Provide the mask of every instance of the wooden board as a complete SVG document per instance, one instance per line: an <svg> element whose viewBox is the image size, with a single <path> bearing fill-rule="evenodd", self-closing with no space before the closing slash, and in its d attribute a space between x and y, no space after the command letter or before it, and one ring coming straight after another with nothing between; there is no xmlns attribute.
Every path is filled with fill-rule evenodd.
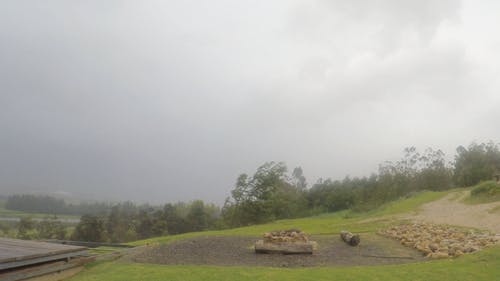
<svg viewBox="0 0 500 281"><path fill-rule="evenodd" d="M4 238L0 238L0 270L8 269L23 266L44 262L52 261L62 259L68 259L75 256L86 254L86 248L84 247L64 245L41 242L23 240Z"/></svg>

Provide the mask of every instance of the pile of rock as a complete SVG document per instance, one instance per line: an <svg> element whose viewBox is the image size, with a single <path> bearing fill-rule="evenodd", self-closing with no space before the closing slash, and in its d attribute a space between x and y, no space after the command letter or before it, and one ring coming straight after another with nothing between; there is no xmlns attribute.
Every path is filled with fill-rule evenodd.
<svg viewBox="0 0 500 281"><path fill-rule="evenodd" d="M307 235L303 232L297 229L292 229L288 230L283 230L275 231L264 233L263 237L265 242L271 242L275 243L284 242L307 242L309 241Z"/></svg>
<svg viewBox="0 0 500 281"><path fill-rule="evenodd" d="M381 231L378 233L399 240L403 245L417 249L428 257L433 258L442 258L455 257L480 250L480 249L494 244L498 241L498 237L490 234L473 230L460 230L456 228L447 226L425 223L416 223L412 224L406 224L392 227L386 230Z"/></svg>
<svg viewBox="0 0 500 281"><path fill-rule="evenodd" d="M283 230L264 233L263 240L258 240L255 244L254 248L256 253L261 253L270 254L274 253L283 254L312 254L315 249L316 249L317 245L314 241L309 241L308 236L303 232L294 228L289 230Z"/></svg>

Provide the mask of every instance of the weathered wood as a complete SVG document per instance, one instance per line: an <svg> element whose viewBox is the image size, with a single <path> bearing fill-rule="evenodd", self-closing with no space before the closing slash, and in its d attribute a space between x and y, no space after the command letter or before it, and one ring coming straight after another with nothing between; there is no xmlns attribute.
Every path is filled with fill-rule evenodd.
<svg viewBox="0 0 500 281"><path fill-rule="evenodd" d="M314 242L282 242L278 243L266 242L264 240L260 240L255 243L255 252L261 254L261 253L266 254L312 254L314 249Z"/></svg>
<svg viewBox="0 0 500 281"><path fill-rule="evenodd" d="M341 231L340 235L343 241L352 246L356 246L360 243L360 239L359 235L355 234L350 233L352 232L345 231Z"/></svg>
<svg viewBox="0 0 500 281"><path fill-rule="evenodd" d="M77 246L81 246L90 248L103 247L107 247L126 248L131 248L135 247L135 246L124 244L110 243L94 242L82 241L64 240L50 239L43 240L43 243L44 242L67 245Z"/></svg>
<svg viewBox="0 0 500 281"><path fill-rule="evenodd" d="M0 238L0 270L44 262L53 261L82 255L86 253L86 248L74 246L53 244L49 243L5 238Z"/></svg>

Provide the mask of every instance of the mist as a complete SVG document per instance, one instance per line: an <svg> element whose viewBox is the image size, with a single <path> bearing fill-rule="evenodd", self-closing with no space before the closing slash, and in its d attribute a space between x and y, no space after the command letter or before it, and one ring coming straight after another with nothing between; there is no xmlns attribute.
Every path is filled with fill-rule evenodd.
<svg viewBox="0 0 500 281"><path fill-rule="evenodd" d="M265 161L285 161L290 170L300 165L310 184L321 178L341 179L346 176L369 176L383 161L398 159L405 146L441 148L451 161L457 146L477 141L499 140L500 101L499 56L500 39L498 11L500 4L494 1L319 1L48 1L40 2L7 0L0 3L0 192L7 194L29 192L57 193L85 198L159 203L200 199L221 204L228 195L239 174L252 172Z"/></svg>

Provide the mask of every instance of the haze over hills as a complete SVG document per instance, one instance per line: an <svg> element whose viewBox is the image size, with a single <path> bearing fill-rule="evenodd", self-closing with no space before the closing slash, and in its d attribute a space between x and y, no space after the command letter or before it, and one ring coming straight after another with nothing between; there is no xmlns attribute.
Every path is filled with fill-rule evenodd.
<svg viewBox="0 0 500 281"><path fill-rule="evenodd" d="M377 171L379 163L399 158L406 146L441 148L451 161L457 146L500 139L497 121L500 117L498 33L494 31L499 24L499 3L468 1L428 1L406 2L388 0L363 3L363 8L353 8L350 1L281 1L263 2L226 0L204 3L151 1L145 2L55 1L25 5L18 1L2 1L0 18L0 192L64 192L78 197L159 202L200 199L221 204L232 188L239 174L250 173L267 161L285 161L290 169L301 166L310 184L324 177L366 176Z"/></svg>

